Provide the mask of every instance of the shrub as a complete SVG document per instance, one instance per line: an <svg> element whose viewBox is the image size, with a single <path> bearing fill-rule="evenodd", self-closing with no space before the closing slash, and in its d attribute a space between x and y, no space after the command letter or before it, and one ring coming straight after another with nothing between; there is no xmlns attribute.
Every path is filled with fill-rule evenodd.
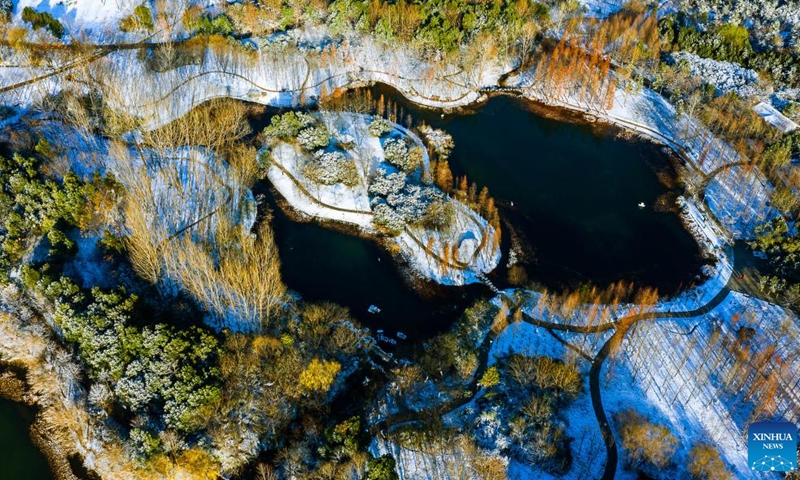
<svg viewBox="0 0 800 480"><path fill-rule="evenodd" d="M480 386L487 389L495 386L500 383L500 377L499 372L497 368L493 366L488 368L484 373L479 383Z"/></svg>
<svg viewBox="0 0 800 480"><path fill-rule="evenodd" d="M319 125L301 130L297 136L297 139L300 144L305 150L312 151L320 148L324 148L328 146L330 142L330 134L327 128L323 125Z"/></svg>
<svg viewBox="0 0 800 480"><path fill-rule="evenodd" d="M311 361L309 365L301 374L299 380L300 385L307 391L315 391L325 393L330 389L334 382L337 375L341 369L341 365L335 361L320 360L315 358Z"/></svg>
<svg viewBox="0 0 800 480"><path fill-rule="evenodd" d="M645 417L634 410L628 409L614 416L619 425L618 429L622 445L627 452L627 458L628 464L637 469L648 463L658 470L665 468L677 449L678 440L665 425L654 424Z"/></svg>
<svg viewBox="0 0 800 480"><path fill-rule="evenodd" d="M428 211L432 204L436 202L445 202L446 200L441 191L432 187L422 187L418 185L407 185L404 189L397 193L391 193L386 198L387 203L400 213L407 223L416 224L423 224L428 219Z"/></svg>
<svg viewBox="0 0 800 480"><path fill-rule="evenodd" d="M223 14L221 14L211 19L209 26L201 25L201 33L224 35L229 35L234 32L235 28L229 17Z"/></svg>
<svg viewBox="0 0 800 480"><path fill-rule="evenodd" d="M455 209L452 203L443 195L437 195L430 203L426 209L422 223L425 227L435 229L443 229L451 225L455 216Z"/></svg>
<svg viewBox="0 0 800 480"><path fill-rule="evenodd" d="M294 140L302 129L310 126L315 123L315 119L308 114L295 112L288 112L284 114L272 117L270 125L263 130L263 135L268 138L275 138L286 141Z"/></svg>
<svg viewBox="0 0 800 480"><path fill-rule="evenodd" d="M398 235L405 229L405 222L403 217L387 204L382 202L373 206L373 223L380 229L392 235Z"/></svg>
<svg viewBox="0 0 800 480"><path fill-rule="evenodd" d="M320 449L320 453L327 458L346 456L351 457L357 454L360 448L362 442L361 433L361 422L359 416L354 416L330 428L326 429L325 433L326 445Z"/></svg>
<svg viewBox="0 0 800 480"><path fill-rule="evenodd" d="M409 149L408 157L409 161L409 168L405 169L408 171L412 170L423 163L424 156L423 151L421 147L415 145Z"/></svg>
<svg viewBox="0 0 800 480"><path fill-rule="evenodd" d="M368 462L367 473L364 480L398 480L399 477L395 470L396 466L396 462L392 456L388 454L378 457L370 457Z"/></svg>
<svg viewBox="0 0 800 480"><path fill-rule="evenodd" d="M698 443L692 447L689 453L689 459L688 470L694 479L709 480L717 480L728 479L732 477L731 473L725 464L721 459L717 450L710 445L705 443Z"/></svg>
<svg viewBox="0 0 800 480"><path fill-rule="evenodd" d="M205 35L217 35L226 36L230 35L235 31L235 27L229 17L224 14L217 15L216 17L211 17L207 15L193 16L189 10L182 20L184 27L187 31Z"/></svg>
<svg viewBox="0 0 800 480"><path fill-rule="evenodd" d="M376 172L368 189L369 193L373 195L387 197L389 194L401 192L406 186L405 175L397 172L389 174L387 174L386 170L379 168Z"/></svg>
<svg viewBox="0 0 800 480"><path fill-rule="evenodd" d="M154 26L151 10L145 5L139 5L134 10L132 14L121 19L119 25L120 31L127 32L139 30L152 31Z"/></svg>
<svg viewBox="0 0 800 480"><path fill-rule="evenodd" d="M38 12L30 7L24 7L22 14L22 20L27 23L30 23L33 28L37 30L43 28L48 29L56 38L61 38L65 35L65 30L61 23L49 13L45 12Z"/></svg>
<svg viewBox="0 0 800 480"><path fill-rule="evenodd" d="M445 52L454 52L459 46L463 37L464 33L452 25L449 20L437 12L429 18L427 23L417 32L416 39L422 44L431 48Z"/></svg>
<svg viewBox="0 0 800 480"><path fill-rule="evenodd" d="M419 164L416 156L410 155L408 146L404 140L400 139L387 139L383 146L385 158L391 164L396 166L406 172L410 172Z"/></svg>
<svg viewBox="0 0 800 480"><path fill-rule="evenodd" d="M382 137L392 131L392 127L390 123L385 119L381 117L374 117L368 128L370 134L376 137Z"/></svg>
<svg viewBox="0 0 800 480"><path fill-rule="evenodd" d="M262 179L266 174L273 160L272 155L270 151L265 149L258 152L256 159L256 163L259 170L259 175Z"/></svg>
<svg viewBox="0 0 800 480"><path fill-rule="evenodd" d="M741 58L749 56L752 52L752 48L749 37L749 32L747 28L741 25L731 24L724 24L716 29L715 33L722 39L722 43L731 55Z"/></svg>
<svg viewBox="0 0 800 480"><path fill-rule="evenodd" d="M149 431L139 428L132 428L129 433L129 437L133 445L134 450L139 456L147 458L150 457L159 451L160 447L160 443L158 437Z"/></svg>
<svg viewBox="0 0 800 480"><path fill-rule="evenodd" d="M304 175L315 182L327 185L333 185L339 183L349 186L353 186L357 184L359 179L357 169L354 161L340 152L325 152L319 151L315 153L315 159L304 166Z"/></svg>

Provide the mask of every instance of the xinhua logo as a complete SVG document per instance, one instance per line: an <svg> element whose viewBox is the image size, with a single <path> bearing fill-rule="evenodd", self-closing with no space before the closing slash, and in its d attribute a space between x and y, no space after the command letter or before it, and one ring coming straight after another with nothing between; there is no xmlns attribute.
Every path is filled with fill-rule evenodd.
<svg viewBox="0 0 800 480"><path fill-rule="evenodd" d="M786 472L795 470L797 466L797 438L798 430L796 426L787 422L758 422L750 425L748 432L748 459L751 470L759 472Z"/></svg>

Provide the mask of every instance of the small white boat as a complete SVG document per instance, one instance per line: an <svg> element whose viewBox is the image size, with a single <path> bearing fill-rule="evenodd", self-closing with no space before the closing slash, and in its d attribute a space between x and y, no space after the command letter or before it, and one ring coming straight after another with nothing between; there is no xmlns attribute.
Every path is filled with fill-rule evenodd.
<svg viewBox="0 0 800 480"><path fill-rule="evenodd" d="M370 305L369 309L368 307L368 312L372 314L380 313L381 311L382 310L378 307L374 305Z"/></svg>
<svg viewBox="0 0 800 480"><path fill-rule="evenodd" d="M644 202L640 202L638 205L639 208L641 209L645 208L645 204Z"/></svg>
<svg viewBox="0 0 800 480"><path fill-rule="evenodd" d="M408 337L402 332L398 331L397 333L397 337L402 340L404 340Z"/></svg>

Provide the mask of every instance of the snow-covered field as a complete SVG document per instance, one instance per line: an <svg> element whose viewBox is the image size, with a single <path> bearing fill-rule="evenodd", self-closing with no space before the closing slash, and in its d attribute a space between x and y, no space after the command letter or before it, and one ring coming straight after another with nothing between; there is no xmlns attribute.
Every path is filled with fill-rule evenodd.
<svg viewBox="0 0 800 480"><path fill-rule="evenodd" d="M747 464L746 428L760 414L797 423L799 414L797 408L800 392L795 373L800 370L800 323L796 315L782 308L740 293L733 292L708 314L686 319L662 319L644 320L636 324L623 342L623 354L610 358L602 376L601 387L604 408L609 416L628 408L634 408L652 421L667 425L680 441L680 447L672 461L679 477L684 477L688 450L698 441L711 440L719 448L725 462L732 467L737 478L751 478ZM604 460L603 444L587 394L576 401L566 412L572 444L574 464L566 478L584 478L601 470ZM500 354L517 353L531 356L542 355L582 362L543 328L520 322L510 325L497 337L490 352L490 365ZM756 360L738 361L732 352L742 327L755 329L754 347ZM592 347L605 341L607 334L567 334L561 331L562 338L593 356L596 351ZM542 473L512 462L511 478L550 478ZM761 381L751 368L766 368L771 380ZM636 478L632 473L621 470L617 474L623 478ZM759 399L765 400L760 410Z"/></svg>
<svg viewBox="0 0 800 480"><path fill-rule="evenodd" d="M691 320L661 320L641 323L625 342L625 361L635 373L636 384L646 393L647 401L656 407L678 427L674 432L687 440L705 437L710 439L717 445L726 461L733 466L739 478L750 478L750 473L746 461L746 428L759 414L796 423L798 394L795 373L800 370L800 360L797 355L800 338L800 324L796 316L782 308L740 293L732 292L725 301L708 314ZM776 382L777 391L770 390L770 383L761 383L754 394L752 388L758 376L751 373L749 366L762 368L762 365L740 364L729 351L742 327L755 328L759 352L756 356L768 351L764 366ZM757 411L754 400L764 393L769 396L765 410Z"/></svg>
<svg viewBox="0 0 800 480"><path fill-rule="evenodd" d="M585 10L587 17L604 18L617 12L628 2L621 0L578 0L580 5Z"/></svg>
<svg viewBox="0 0 800 480"><path fill-rule="evenodd" d="M241 186L224 160L203 148L187 147L164 152L145 152L147 172L151 180L152 202L153 209L152 218L156 220L153 228L171 236L191 228L193 235L207 238L215 233L219 215L226 218L231 225L240 225L249 231L256 220L256 205L254 197L250 190Z"/></svg>

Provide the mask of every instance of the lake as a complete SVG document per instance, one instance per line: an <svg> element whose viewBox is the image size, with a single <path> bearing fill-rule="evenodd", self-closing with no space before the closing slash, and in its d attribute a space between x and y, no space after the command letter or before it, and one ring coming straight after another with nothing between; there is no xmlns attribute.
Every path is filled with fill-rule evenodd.
<svg viewBox="0 0 800 480"><path fill-rule="evenodd" d="M458 114L447 114L414 106L389 87L380 85L369 89L372 98L392 99L405 116L409 114L415 124L426 123L451 134L456 144L449 161L453 172L488 188L500 207L503 220L504 265L513 246L531 282L555 291L591 284L603 287L621 279L671 295L697 281L702 261L699 248L672 208L679 192L673 157L661 147L645 140L623 138L620 129L590 124L577 118L550 118L532 110L532 105L507 96L492 97L486 104ZM328 300L348 306L359 320L371 327L385 329L390 335L399 329L413 338L426 338L445 329L473 299L491 293L482 287L448 288L429 285L411 289L387 252L374 242L311 223L296 223L278 211L273 223L287 285L309 300ZM272 109L252 120L255 131L260 131L276 111ZM509 287L504 266L491 276L501 288ZM383 309L377 316L366 312L371 304ZM364 96L364 89L347 95Z"/></svg>
<svg viewBox="0 0 800 480"><path fill-rule="evenodd" d="M0 399L0 452L2 452L0 463L0 480L50 480L54 478L49 469L47 461L44 456L33 444L30 438L29 429L34 417L32 409L23 405L4 399Z"/></svg>
<svg viewBox="0 0 800 480"><path fill-rule="evenodd" d="M656 205L672 206L680 190L675 184L674 158L661 147L645 140L619 138L620 129L544 117L529 110L526 104L512 97L494 97L469 115L425 116L427 123L451 133L456 144L449 162L455 175L465 175L480 186L487 186L527 254L526 270L531 279L552 289L574 288L586 283L604 286L619 280L628 280L640 285L657 288L664 293L675 293L695 279L702 264L699 247L674 211L666 211Z"/></svg>

